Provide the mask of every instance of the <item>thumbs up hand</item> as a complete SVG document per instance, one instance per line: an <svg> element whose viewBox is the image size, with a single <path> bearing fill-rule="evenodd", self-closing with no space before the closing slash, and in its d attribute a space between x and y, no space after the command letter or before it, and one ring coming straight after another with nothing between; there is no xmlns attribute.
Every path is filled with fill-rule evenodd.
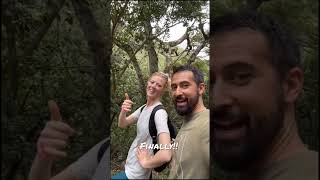
<svg viewBox="0 0 320 180"><path fill-rule="evenodd" d="M131 110L131 108L133 103L130 99L128 94L126 92L125 94L125 99L121 107L121 111L126 112L132 111Z"/></svg>
<svg viewBox="0 0 320 180"><path fill-rule="evenodd" d="M126 100L130 100L129 96L126 92L125 95Z"/></svg>
<svg viewBox="0 0 320 180"><path fill-rule="evenodd" d="M73 135L75 131L67 124L64 122L62 120L58 105L52 100L51 99L48 103L49 108L51 116L51 120L47 122L38 139L37 146L37 153L40 158L43 159L47 160L51 162L58 159L65 157L67 155L64 149L67 146L69 137Z"/></svg>

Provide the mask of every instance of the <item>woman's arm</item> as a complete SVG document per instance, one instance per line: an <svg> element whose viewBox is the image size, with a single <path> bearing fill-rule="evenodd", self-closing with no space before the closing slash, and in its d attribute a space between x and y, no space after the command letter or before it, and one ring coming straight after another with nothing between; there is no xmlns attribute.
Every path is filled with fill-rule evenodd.
<svg viewBox="0 0 320 180"><path fill-rule="evenodd" d="M154 156L150 156L147 149L140 149L138 146L137 151L137 156L140 163L142 167L147 168L153 168L158 167L165 163L170 161L171 159L172 154L171 149L160 149ZM167 147L169 148L171 143L169 134L165 132L158 134L159 139L159 143L160 147Z"/></svg>
<svg viewBox="0 0 320 180"><path fill-rule="evenodd" d="M45 128L41 132L37 142L37 151L36 156L34 160L27 180L75 180L74 176L70 172L65 170L60 173L55 177L51 178L51 171L53 163L57 160L66 157L67 155L64 149L68 143L69 137L75 132L67 123L63 122L58 105L53 101L49 101L48 105L50 110L51 118L46 124Z"/></svg>
<svg viewBox="0 0 320 180"><path fill-rule="evenodd" d="M137 120L133 114L129 115L128 117L126 116L127 112L131 111L132 106L133 102L129 99L129 97L127 93L125 93L126 98L123 103L121 107L121 111L119 115L118 122L118 127L123 128L124 128L129 125L135 123Z"/></svg>
<svg viewBox="0 0 320 180"><path fill-rule="evenodd" d="M126 116L126 112L122 110L121 111L119 115L118 122L118 127L123 128L136 122L137 120L134 116L133 114L132 114L127 117Z"/></svg>

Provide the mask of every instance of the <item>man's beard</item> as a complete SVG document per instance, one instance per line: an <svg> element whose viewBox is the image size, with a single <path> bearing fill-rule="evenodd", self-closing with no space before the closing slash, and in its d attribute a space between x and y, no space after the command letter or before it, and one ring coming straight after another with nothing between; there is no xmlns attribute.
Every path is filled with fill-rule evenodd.
<svg viewBox="0 0 320 180"><path fill-rule="evenodd" d="M227 171L234 172L239 172L249 167L263 158L275 137L280 131L283 126L285 104L283 101L283 96L279 97L279 98L275 108L270 113L266 113L263 115L251 114L247 112L241 112L240 108L222 107L218 107L214 108L212 113L213 115L212 125L214 130L213 135L213 152L214 150L213 158L219 167ZM216 138L215 130L220 128L219 122L233 120L245 128L245 134L236 141L220 140Z"/></svg>
<svg viewBox="0 0 320 180"><path fill-rule="evenodd" d="M199 96L200 96L198 92L197 93L195 96L188 98L181 95L177 96L173 101L176 111L179 115L184 116L192 114L193 111L197 104L199 100ZM180 100L183 99L187 101L187 104L185 106L181 107L177 106L177 102L175 101Z"/></svg>

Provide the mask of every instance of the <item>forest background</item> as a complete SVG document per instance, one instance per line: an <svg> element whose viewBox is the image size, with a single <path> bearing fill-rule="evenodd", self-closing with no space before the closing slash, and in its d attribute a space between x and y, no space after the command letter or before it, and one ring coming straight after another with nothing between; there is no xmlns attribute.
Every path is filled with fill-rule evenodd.
<svg viewBox="0 0 320 180"><path fill-rule="evenodd" d="M124 98L124 92L128 92L135 103L134 109L145 102L145 84L151 72L160 71L170 73L173 66L189 63L204 71L208 83L209 61L200 56L200 50L204 53L208 53L208 33L203 27L208 21L209 12L202 10L209 6L208 1L129 1L77 0L32 0L3 0L1 19L1 101L2 179L9 180L26 179L36 152L35 144L40 132L49 118L47 103L50 98L56 100L64 118L77 132L76 136L71 140L67 158L56 163L52 172L58 172L77 159L95 144L105 138L111 135L111 164L113 173L118 171L135 136L135 126L123 129L116 127L117 116ZM268 13L292 31L300 43L303 54L303 65L305 72L305 83L304 90L298 104L297 112L300 132L305 142L313 149L318 150L318 75L319 71L318 52L318 1L314 0L293 1L287 0L222 0L210 2L210 13L212 17L223 14L228 11L247 8ZM170 117L179 129L182 122L181 117L176 115L167 92L162 100L168 110ZM182 36L168 42L169 29L176 24L182 24L186 29ZM168 170L154 177L163 178L167 176ZM208 92L205 96L205 104L208 105ZM186 43L185 48L178 47L182 43ZM218 173L214 176L225 176Z"/></svg>

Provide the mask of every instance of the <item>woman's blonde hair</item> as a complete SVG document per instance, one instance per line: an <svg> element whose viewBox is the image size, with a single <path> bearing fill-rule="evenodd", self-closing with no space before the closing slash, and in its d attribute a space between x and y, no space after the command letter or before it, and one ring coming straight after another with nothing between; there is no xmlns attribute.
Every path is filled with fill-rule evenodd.
<svg viewBox="0 0 320 180"><path fill-rule="evenodd" d="M165 87L170 87L170 84L171 82L168 74L161 72L154 72L149 78L149 79L154 76L158 76L162 77L165 81Z"/></svg>

